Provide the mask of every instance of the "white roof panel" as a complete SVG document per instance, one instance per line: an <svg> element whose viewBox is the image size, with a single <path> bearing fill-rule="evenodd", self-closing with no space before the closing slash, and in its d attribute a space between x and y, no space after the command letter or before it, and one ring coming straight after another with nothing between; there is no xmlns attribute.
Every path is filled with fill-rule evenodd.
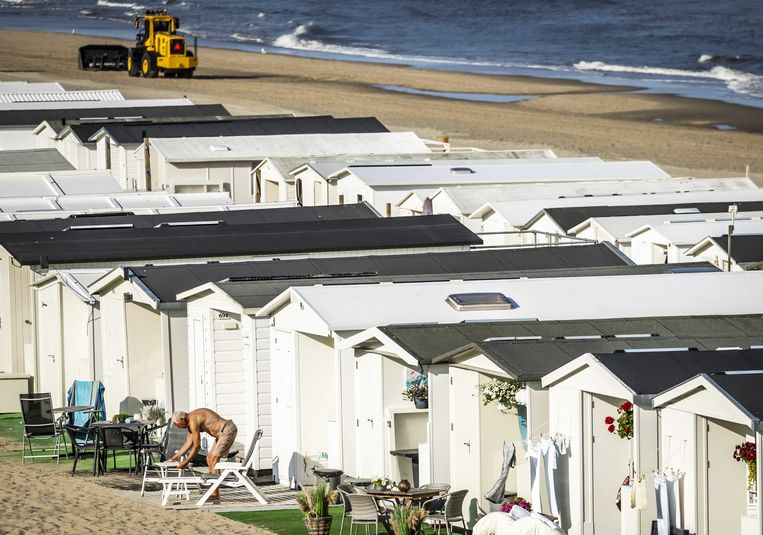
<svg viewBox="0 0 763 535"><path fill-rule="evenodd" d="M346 169L371 187L409 186L440 186L466 184L586 182L601 181L646 180L667 179L671 177L654 164L647 161L617 162L586 162L570 161L551 164L542 162L555 162L555 160L540 160L531 163L527 160L522 160L517 163L508 164L486 165L482 163L467 162L457 165L417 166L405 166L363 167L351 166Z"/></svg>
<svg viewBox="0 0 763 535"><path fill-rule="evenodd" d="M479 185L446 187L432 193L432 197L441 194L448 195L463 213L471 214L489 200L498 201L511 201L537 199L557 199L561 197L574 197L580 199L593 195L625 195L663 193L676 193L690 191L759 191L758 187L748 178L703 179L683 178L612 182L547 183L537 184L507 184L484 186Z"/></svg>
<svg viewBox="0 0 763 535"><path fill-rule="evenodd" d="M128 108L147 107L192 105L193 103L188 99L182 98L180 99L144 99L122 100L97 100L66 102L23 102L10 104L6 103L0 104L0 110L34 110L57 109L86 109L91 108L95 109L106 108ZM82 117L85 118L99 118L97 117Z"/></svg>
<svg viewBox="0 0 763 535"><path fill-rule="evenodd" d="M727 212L713 213L673 214L635 216L592 217L588 221L594 221L606 232L618 240L626 239L628 234L647 225L679 224L683 225L692 222L707 222L711 220L718 222L723 222L728 225L732 216ZM760 220L763 216L763 212L738 212L737 221L742 221L748 219Z"/></svg>
<svg viewBox="0 0 763 535"><path fill-rule="evenodd" d="M47 173L8 173L0 174L0 198L53 196L92 193L110 193L123 191L109 171L62 171Z"/></svg>
<svg viewBox="0 0 763 535"><path fill-rule="evenodd" d="M0 90L0 107L8 106L4 109L16 109L15 104L26 103L44 103L42 104L55 103L88 102L103 102L124 101L125 99L119 90L114 89L112 90L59 91L49 92L34 91L32 92L9 92L5 93Z"/></svg>
<svg viewBox="0 0 763 535"><path fill-rule="evenodd" d="M19 93L60 93L66 91L60 83L56 82L37 82L35 83L23 81L15 82L5 81L0 83L0 94Z"/></svg>
<svg viewBox="0 0 763 535"><path fill-rule="evenodd" d="M243 160L258 160L270 157L289 157L304 156L307 160L312 156L362 154L428 153L429 149L421 139L412 132L384 132L379 133L327 134L308 134L257 136L205 137L191 138L152 138L150 142L154 149L160 152L168 161L177 162L232 161Z"/></svg>
<svg viewBox="0 0 763 535"><path fill-rule="evenodd" d="M682 203L703 202L763 201L763 190L759 189L728 191L689 191L678 193L658 193L646 195L637 193L633 193L613 195L597 195L585 197L573 197L542 199L533 199L514 201L496 201L487 203L473 214L472 218L482 217L480 212L490 209L499 214L511 224L515 226L522 226L544 209L552 208L600 206L611 206L652 205ZM698 181L694 180L690 184L695 185Z"/></svg>
<svg viewBox="0 0 763 535"><path fill-rule="evenodd" d="M719 314L757 314L763 312L763 272L718 272L645 275L475 281L297 287L289 290L291 298L311 309L334 331L363 329L394 324L435 323L454 323L466 321L506 321L523 319L556 320ZM499 292L514 300L519 307L511 310L457 311L445 302L449 295L473 292Z"/></svg>
<svg viewBox="0 0 763 535"><path fill-rule="evenodd" d="M374 158L370 155L359 155L348 158L339 158L327 157L313 160L305 159L284 159L283 164L291 166L284 170L289 173L306 164L311 166L320 174L325 177L338 171L349 165L362 163L364 164L393 165L401 162L405 165L424 164L436 164L447 165L453 161L478 161L484 164L489 164L494 162L519 161L524 159L535 160L559 160L550 149L532 150L475 151L457 152L435 152L423 157L419 154L393 154L387 155L383 158ZM580 158L580 160L601 161L600 158ZM277 167L283 163L273 159Z"/></svg>
<svg viewBox="0 0 763 535"><path fill-rule="evenodd" d="M666 241L678 245L694 245L707 237L715 237L728 234L729 221L720 221L718 222L682 222L653 225L648 225L652 230L664 237ZM743 220L735 222L734 235L751 234L763 234L763 220ZM635 229L627 235L634 235L638 229Z"/></svg>

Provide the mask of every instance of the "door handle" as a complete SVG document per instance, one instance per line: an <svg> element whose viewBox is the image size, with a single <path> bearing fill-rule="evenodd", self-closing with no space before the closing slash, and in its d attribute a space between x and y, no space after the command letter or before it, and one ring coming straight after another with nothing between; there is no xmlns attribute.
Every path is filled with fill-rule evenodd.
<svg viewBox="0 0 763 535"><path fill-rule="evenodd" d="M470 448L471 448L470 444L470 440L467 440L469 441L463 443L469 450L470 453Z"/></svg>
<svg viewBox="0 0 763 535"><path fill-rule="evenodd" d="M48 354L48 356L53 360L51 361L55 362L55 354Z"/></svg>
<svg viewBox="0 0 763 535"><path fill-rule="evenodd" d="M122 357L115 360L120 363L123 370L124 368L124 357Z"/></svg>

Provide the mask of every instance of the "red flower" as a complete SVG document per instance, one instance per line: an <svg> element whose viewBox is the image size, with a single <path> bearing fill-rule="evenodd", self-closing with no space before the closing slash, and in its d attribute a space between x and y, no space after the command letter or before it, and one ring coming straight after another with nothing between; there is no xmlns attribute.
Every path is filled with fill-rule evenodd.
<svg viewBox="0 0 763 535"><path fill-rule="evenodd" d="M630 412L633 408L632 402L626 401L620 407L623 411Z"/></svg>
<svg viewBox="0 0 763 535"><path fill-rule="evenodd" d="M615 426L613 425L609 425L608 430L610 433L614 433L615 431Z"/></svg>
<svg viewBox="0 0 763 535"><path fill-rule="evenodd" d="M610 416L607 416L605 419L605 423L606 425L610 425L614 423L614 418Z"/></svg>
<svg viewBox="0 0 763 535"><path fill-rule="evenodd" d="M630 428L626 427L625 429L624 427L624 433L627 435L631 434L630 433Z"/></svg>

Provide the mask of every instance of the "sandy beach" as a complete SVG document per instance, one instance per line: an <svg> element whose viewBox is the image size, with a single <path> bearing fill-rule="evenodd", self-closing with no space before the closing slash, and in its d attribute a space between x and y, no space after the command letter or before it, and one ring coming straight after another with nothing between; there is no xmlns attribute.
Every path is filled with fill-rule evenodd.
<svg viewBox="0 0 763 535"><path fill-rule="evenodd" d="M126 531L137 534L173 533L186 534L203 532L239 535L273 535L269 531L241 523L207 511L191 509L177 510L151 505L133 491L128 499L125 492L104 485L103 478L95 479L80 469L75 477L70 476L71 462L26 464L22 468L19 454L0 459L0 469L5 475L5 489L0 498L0 534L7 535L99 532L104 533L120 533ZM12 444L0 436L0 451L18 450L21 444ZM139 485L140 480L134 477Z"/></svg>
<svg viewBox="0 0 763 535"><path fill-rule="evenodd" d="M587 84L574 81L429 71L400 66L333 61L217 49L200 49L200 66L193 80L129 78L125 72L87 72L77 70L76 49L83 44L104 42L130 44L120 40L27 31L0 30L0 80L59 81L69 89L118 88L129 98L189 97L198 103L222 102L234 113L264 113L331 114L337 116L375 115L392 130L412 130L424 138L435 139L448 135L453 145L498 148L552 147L559 155L596 155L608 160L642 159L655 161L675 176L719 177L744 176L747 164L754 179L763 185L763 109L666 95L640 94L629 88ZM382 83L424 90L486 93L508 95L529 95L537 98L513 103L485 103L399 93L378 88ZM733 131L717 130L718 124L736 127Z"/></svg>

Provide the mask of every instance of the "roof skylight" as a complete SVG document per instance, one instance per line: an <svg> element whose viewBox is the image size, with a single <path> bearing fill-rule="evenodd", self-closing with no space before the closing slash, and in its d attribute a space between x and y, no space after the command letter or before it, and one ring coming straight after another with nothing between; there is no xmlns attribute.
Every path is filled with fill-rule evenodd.
<svg viewBox="0 0 763 535"><path fill-rule="evenodd" d="M446 302L457 311L470 311L511 309L518 308L517 303L503 294L498 292L480 292L478 293L470 293L452 294L447 297Z"/></svg>

